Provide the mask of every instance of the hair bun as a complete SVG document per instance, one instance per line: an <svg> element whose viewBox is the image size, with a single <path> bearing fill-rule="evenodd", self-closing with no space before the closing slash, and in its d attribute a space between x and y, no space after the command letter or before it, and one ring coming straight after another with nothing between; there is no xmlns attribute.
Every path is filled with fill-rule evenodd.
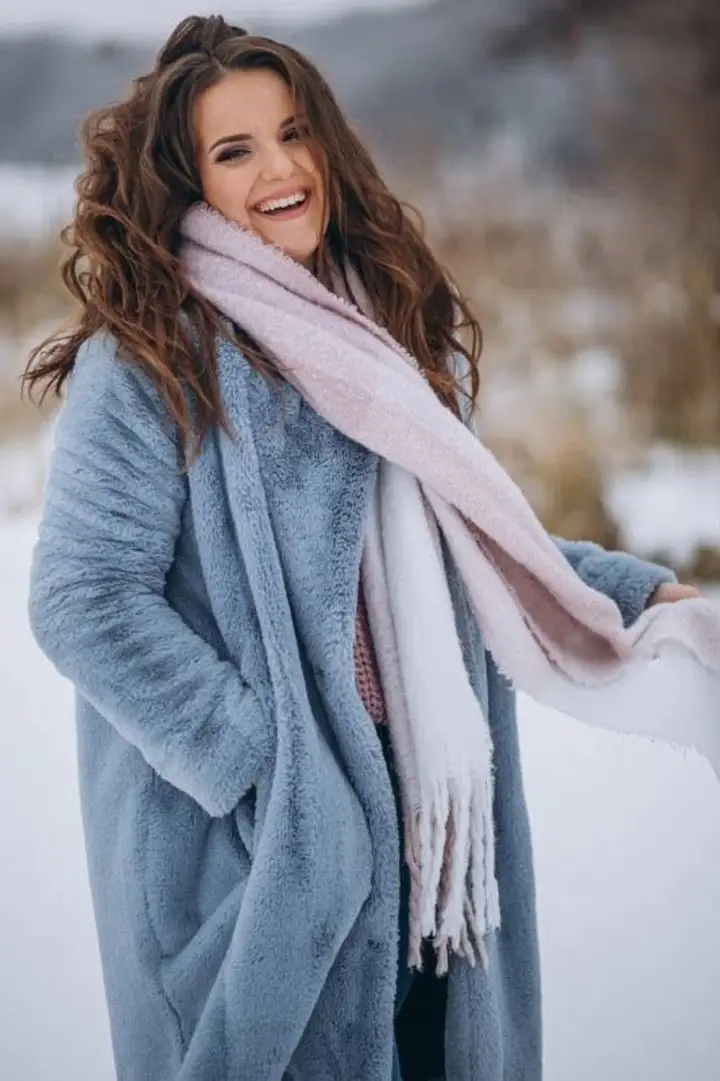
<svg viewBox="0 0 720 1081"><path fill-rule="evenodd" d="M195 53L206 53L211 56L219 46L234 38L247 36L248 32L243 28L230 24L221 15L191 16L186 18L177 25L157 56L157 68L161 69L170 65L185 56Z"/></svg>

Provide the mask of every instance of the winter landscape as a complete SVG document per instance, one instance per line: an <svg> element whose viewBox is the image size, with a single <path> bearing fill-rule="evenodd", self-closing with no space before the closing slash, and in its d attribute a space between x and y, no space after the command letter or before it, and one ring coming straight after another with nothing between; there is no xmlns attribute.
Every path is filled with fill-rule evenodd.
<svg viewBox="0 0 720 1081"><path fill-rule="evenodd" d="M477 428L525 489L549 528L661 560L720 600L720 236L717 195L719 21L710 4L627 3L449 0L429 5L374 4L363 13L347 14L327 0L306 26L298 4L262 8L319 58L403 192L420 205L441 256L476 302L486 332L485 371ZM32 343L68 310L58 283L58 229L72 209L77 115L119 92L186 7L166 1L145 25L139 12L85 20L81 0L70 6L62 35L41 25L54 11L37 0L22 18L0 21L0 249L0 776L4 794L0 854L5 871L0 899L0 1077L9 1081L112 1081L113 1071L76 794L71 688L49 667L32 640L25 612L29 566L52 439L52 411L20 403L17 378ZM544 974L546 1081L716 1081L720 1074L720 867L720 786L700 758L590 729L522 699L521 736L535 845ZM44 79L27 80L45 56ZM413 120L413 102L419 102L424 123ZM400 33L413 47L397 53Z"/></svg>

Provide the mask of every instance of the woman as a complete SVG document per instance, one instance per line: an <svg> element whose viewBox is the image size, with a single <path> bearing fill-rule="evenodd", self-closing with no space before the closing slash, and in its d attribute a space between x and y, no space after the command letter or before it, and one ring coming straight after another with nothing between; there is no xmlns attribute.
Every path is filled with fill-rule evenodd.
<svg viewBox="0 0 720 1081"><path fill-rule="evenodd" d="M225 307L204 284L203 256L191 261L208 219L234 242L242 232L260 241L279 279L285 271L314 297L316 318L298 323L297 363L305 362L335 293L343 296L352 341L376 340L348 302L362 309L409 353L446 413L469 417L478 389L479 330L468 308L380 177L312 64L292 50L211 17L181 22L127 100L90 117L65 280L81 309L75 329L42 345L30 360L27 382L60 389L69 375L33 569L29 611L40 647L76 686L80 782L89 867L119 1081L384 1081L442 1077L452 1081L530 1081L541 1076L540 994L530 838L521 780L513 694L486 649L465 588L444 541L439 542L469 687L492 739L494 867L500 909L487 924L462 924L464 934L423 934L400 838L410 819L397 761L387 652L376 636L360 564L380 455L326 421L294 384L294 369L271 343L273 327L293 320L305 300L280 287L265 343L252 327L252 294L242 289ZM616 602L629 625L649 603L692 595L665 570L588 544L560 544L577 575ZM220 269L224 255L209 243L203 253ZM268 281L254 269L260 305ZM287 269L287 257L311 273Z"/></svg>

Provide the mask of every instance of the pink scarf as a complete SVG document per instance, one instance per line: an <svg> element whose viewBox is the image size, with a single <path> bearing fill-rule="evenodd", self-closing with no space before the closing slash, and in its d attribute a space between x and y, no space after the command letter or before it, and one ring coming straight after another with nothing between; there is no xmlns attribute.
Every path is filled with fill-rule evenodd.
<svg viewBox="0 0 720 1081"><path fill-rule="evenodd" d="M518 488L480 441L438 401L411 357L366 314L326 288L301 266L202 204L191 209L183 222L185 266L193 287L279 361L284 374L319 414L344 434L381 457L378 486L369 517L362 570L369 615L399 768L406 830L406 857L411 869L410 964L419 965L421 938L432 937L444 970L448 951L485 959L483 937L499 926L492 817L492 749L488 725L465 672L440 555L441 534L465 584L476 617L498 666L516 686L538 700L591 723L697 748L720 775L720 614L705 600L652 607L628 630L614 602L581 583L540 523Z"/></svg>

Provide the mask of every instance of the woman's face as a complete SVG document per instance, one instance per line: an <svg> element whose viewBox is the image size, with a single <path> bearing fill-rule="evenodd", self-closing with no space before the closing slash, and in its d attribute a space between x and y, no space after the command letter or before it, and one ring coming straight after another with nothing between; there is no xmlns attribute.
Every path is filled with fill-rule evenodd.
<svg viewBox="0 0 720 1081"><path fill-rule="evenodd" d="M322 173L311 149L296 123L290 91L284 80L272 70L231 71L226 77L200 95L195 107L194 120L200 178L204 200L224 216L249 230L267 243L277 246L297 262L309 265L323 238L325 218L325 197Z"/></svg>

